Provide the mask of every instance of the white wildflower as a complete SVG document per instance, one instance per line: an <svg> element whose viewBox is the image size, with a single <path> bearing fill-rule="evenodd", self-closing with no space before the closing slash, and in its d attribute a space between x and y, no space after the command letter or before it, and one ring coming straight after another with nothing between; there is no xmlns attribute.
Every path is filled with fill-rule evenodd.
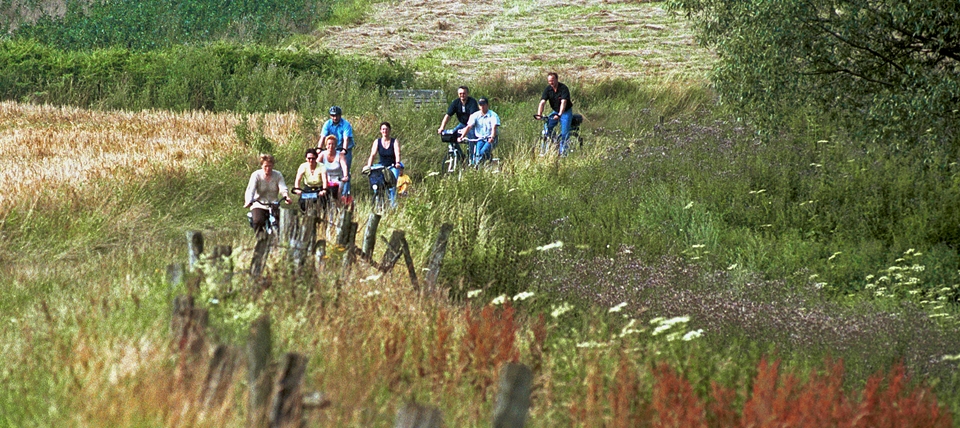
<svg viewBox="0 0 960 428"><path fill-rule="evenodd" d="M541 251L546 251L554 249L562 248L563 246L563 242L561 241L556 241L556 242L537 247L536 250Z"/></svg>
<svg viewBox="0 0 960 428"><path fill-rule="evenodd" d="M579 348L598 348L607 346L607 344L594 341L588 341L586 342L582 342L577 344L576 347Z"/></svg>
<svg viewBox="0 0 960 428"><path fill-rule="evenodd" d="M473 298L483 293L483 289L476 289L468 291L466 296L469 300L469 298Z"/></svg>
<svg viewBox="0 0 960 428"><path fill-rule="evenodd" d="M491 303L494 305L501 305L505 303L507 299L507 295L500 295L492 300Z"/></svg>
<svg viewBox="0 0 960 428"><path fill-rule="evenodd" d="M515 301L521 301L534 296L534 292L521 292L514 296L513 299Z"/></svg>
<svg viewBox="0 0 960 428"><path fill-rule="evenodd" d="M611 308L608 311L608 313L612 313L619 312L625 307L627 306L627 302L623 302Z"/></svg>
<svg viewBox="0 0 960 428"><path fill-rule="evenodd" d="M556 318L573 309L573 306L565 302L560 305L552 307L551 317Z"/></svg>
<svg viewBox="0 0 960 428"><path fill-rule="evenodd" d="M694 339L698 338L702 336L703 331L702 329L698 329L698 330L691 331L686 333L682 338L683 341L690 341Z"/></svg>
<svg viewBox="0 0 960 428"><path fill-rule="evenodd" d="M378 290L374 290L367 293L366 293L365 297L374 297L379 295L382 293Z"/></svg>

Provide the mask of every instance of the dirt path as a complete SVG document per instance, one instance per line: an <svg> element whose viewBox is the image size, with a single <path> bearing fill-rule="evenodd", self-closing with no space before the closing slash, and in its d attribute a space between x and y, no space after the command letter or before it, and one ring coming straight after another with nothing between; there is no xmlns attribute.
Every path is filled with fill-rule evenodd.
<svg viewBox="0 0 960 428"><path fill-rule="evenodd" d="M485 75L509 79L535 76L549 69L580 80L599 80L617 77L640 80L672 78L684 80L701 80L713 60L711 53L696 45L688 25L664 9L661 3L612 0L574 0L567 2L555 0L484 0L460 1L400 0L376 5L364 24L348 27L328 27L318 33L314 47L331 49L345 53L402 60L416 63L418 67L452 77L456 75L471 77Z"/></svg>

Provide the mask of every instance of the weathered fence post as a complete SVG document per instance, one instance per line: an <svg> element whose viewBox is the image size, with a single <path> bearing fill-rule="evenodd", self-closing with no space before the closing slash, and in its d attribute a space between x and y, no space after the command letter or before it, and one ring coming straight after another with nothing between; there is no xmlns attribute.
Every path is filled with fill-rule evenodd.
<svg viewBox="0 0 960 428"><path fill-rule="evenodd" d="M271 340L270 323L268 315L263 315L252 323L247 346L247 363L249 392L248 425L252 428L257 428L265 425L265 411L270 392L270 375L267 370L271 351Z"/></svg>
<svg viewBox="0 0 960 428"><path fill-rule="evenodd" d="M303 397L301 386L306 371L307 357L294 353L287 353L283 357L275 384L275 390L272 400L269 415L269 421L270 427L298 427L302 425L303 405Z"/></svg>
<svg viewBox="0 0 960 428"><path fill-rule="evenodd" d="M400 240L402 252L408 272L410 276L411 283L414 289L419 291L419 285L417 277L415 268L413 262L412 256L410 252L408 244L405 238L405 235L402 230L401 233Z"/></svg>
<svg viewBox="0 0 960 428"><path fill-rule="evenodd" d="M222 405L233 382L234 373L238 362L238 352L235 348L225 345L218 345L215 350L212 358L210 361L208 370L201 394L201 403L204 409L212 409Z"/></svg>
<svg viewBox="0 0 960 428"><path fill-rule="evenodd" d="M200 355L203 351L206 342L205 331L208 321L208 312L204 309L195 307L193 297L188 295L179 295L174 299L171 320L171 332L176 342L177 349L181 352L185 351L192 355Z"/></svg>
<svg viewBox="0 0 960 428"><path fill-rule="evenodd" d="M368 220L365 230L362 246L362 252L367 259L372 259L376 241L376 235L378 226L381 219L381 215L376 213L372 213Z"/></svg>
<svg viewBox="0 0 960 428"><path fill-rule="evenodd" d="M298 228L299 212L297 209L280 208L280 223L279 225L281 242L289 241L297 232Z"/></svg>
<svg viewBox="0 0 960 428"><path fill-rule="evenodd" d="M427 271L425 281L428 291L432 292L437 282L442 264L442 260L445 254L449 236L453 229L453 225L449 223L445 223L441 226L439 234L429 257Z"/></svg>
<svg viewBox="0 0 960 428"><path fill-rule="evenodd" d="M188 240L188 251L189 271L193 273L196 269L196 265L199 261L204 249L204 242L202 234L200 231L193 230L185 232Z"/></svg>
<svg viewBox="0 0 960 428"><path fill-rule="evenodd" d="M166 273L166 280L168 284L172 287L177 287L183 284L184 280L184 274L183 267L182 263L172 263L167 266Z"/></svg>
<svg viewBox="0 0 960 428"><path fill-rule="evenodd" d="M380 265L380 271L385 273L391 270L402 254L401 239L403 235L403 232L399 230L394 230L391 235L388 246L383 255Z"/></svg>
<svg viewBox="0 0 960 428"><path fill-rule="evenodd" d="M342 269L342 277L346 278L353 263L356 257L354 250L355 246L355 240L356 232L358 225L354 222L345 227L349 231L347 234L345 246L346 250L344 254Z"/></svg>
<svg viewBox="0 0 960 428"><path fill-rule="evenodd" d="M298 233L290 238L290 248L289 252L294 268L294 272L297 277L305 271L309 272L313 270L308 264L312 265L316 235L317 208L315 204L308 204L306 213L302 218L302 222L300 227Z"/></svg>
<svg viewBox="0 0 960 428"><path fill-rule="evenodd" d="M347 247L348 236L351 235L351 228L353 213L351 209L345 209L339 227L337 237L337 245L343 247Z"/></svg>
<svg viewBox="0 0 960 428"><path fill-rule="evenodd" d="M442 415L440 411L435 407L423 405L414 402L410 402L398 411L395 423L395 428L439 428L443 426Z"/></svg>
<svg viewBox="0 0 960 428"><path fill-rule="evenodd" d="M265 268L269 254L273 235L262 233L257 233L257 241L254 248L252 259L251 258L250 274L254 279L259 278Z"/></svg>
<svg viewBox="0 0 960 428"><path fill-rule="evenodd" d="M493 428L519 428L524 426L529 411L533 380L532 371L525 365L511 362L503 367L499 381L499 386L493 418Z"/></svg>
<svg viewBox="0 0 960 428"><path fill-rule="evenodd" d="M315 247L314 260L315 269L318 275L325 269L326 249L326 241L322 239L316 241Z"/></svg>

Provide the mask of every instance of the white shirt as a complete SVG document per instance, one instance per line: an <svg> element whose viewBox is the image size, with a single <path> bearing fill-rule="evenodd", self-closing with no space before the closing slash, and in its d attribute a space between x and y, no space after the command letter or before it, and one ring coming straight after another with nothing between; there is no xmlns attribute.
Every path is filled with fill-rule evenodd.
<svg viewBox="0 0 960 428"><path fill-rule="evenodd" d="M485 114L481 111L477 111L471 115L468 121L468 126L473 126L474 133L477 138L488 138L493 136L495 128L500 125L500 117L493 111L488 109L487 113Z"/></svg>

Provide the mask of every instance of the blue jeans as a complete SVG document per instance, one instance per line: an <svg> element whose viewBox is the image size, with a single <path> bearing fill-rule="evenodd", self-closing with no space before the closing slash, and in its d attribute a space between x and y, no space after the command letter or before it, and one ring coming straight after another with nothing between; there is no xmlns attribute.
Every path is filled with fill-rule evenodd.
<svg viewBox="0 0 960 428"><path fill-rule="evenodd" d="M394 179L394 185L388 189L388 197L391 207L396 207L396 195L397 191L396 186L396 181L399 177L399 170L393 166L389 166L391 167L386 167L393 173Z"/></svg>
<svg viewBox="0 0 960 428"><path fill-rule="evenodd" d="M492 142L489 138L483 138L475 143L475 151L471 150L472 156L472 164L477 164L482 161L491 159L491 153L493 149L497 144L497 138L493 138Z"/></svg>
<svg viewBox="0 0 960 428"><path fill-rule="evenodd" d="M552 117L558 113L554 111L548 116L548 120L544 125L544 129L547 134L553 131L553 130L559 122L561 127L559 145L559 154L563 156L567 152L569 136L573 117L573 114L571 110L566 110L557 120Z"/></svg>

